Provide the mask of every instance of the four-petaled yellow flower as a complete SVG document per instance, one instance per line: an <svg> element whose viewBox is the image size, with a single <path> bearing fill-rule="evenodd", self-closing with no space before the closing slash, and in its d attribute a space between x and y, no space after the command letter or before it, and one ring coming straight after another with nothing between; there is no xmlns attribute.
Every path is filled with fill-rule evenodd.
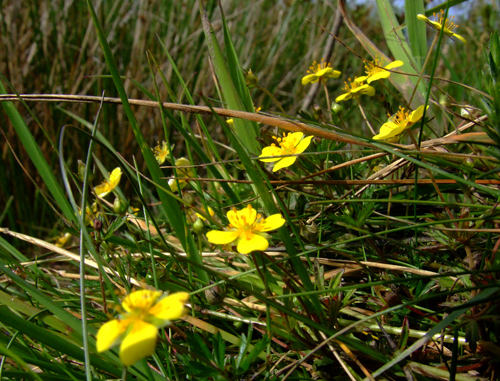
<svg viewBox="0 0 500 381"><path fill-rule="evenodd" d="M338 78L341 74L341 72L333 69L330 63L326 63L323 58L320 64L314 61L307 72L308 74L302 78L302 84L305 85L309 83L315 83L319 81L325 80L329 78Z"/></svg>
<svg viewBox="0 0 500 381"><path fill-rule="evenodd" d="M302 132L296 132L294 133L288 133L288 135L283 134L283 138L275 137L275 138L279 145L279 147L274 143L267 147L263 148L262 153L259 157L269 157L271 158L259 159L264 162L273 162L277 161L273 168L273 173L285 167L291 166L297 160L297 156L283 157L271 157L271 156L294 155L300 154L305 151L311 142L313 136L305 137Z"/></svg>
<svg viewBox="0 0 500 381"><path fill-rule="evenodd" d="M444 14L444 10L440 10L442 11L437 15L435 13L433 14L435 21L431 20L423 14L418 14L417 18L424 21L433 28L439 31L443 30L444 34L451 38L456 38L466 44L466 40L460 35L453 32L459 26L453 22L454 16L445 19Z"/></svg>
<svg viewBox="0 0 500 381"><path fill-rule="evenodd" d="M424 105L420 105L417 109L410 113L410 112L401 107L397 113L389 118L388 122L385 123L381 126L379 134L375 135L372 139L378 140L389 139L394 137L402 133L405 129L409 128L423 117L424 109Z"/></svg>
<svg viewBox="0 0 500 381"><path fill-rule="evenodd" d="M166 161L164 160L169 160L170 149L167 144L167 142L163 141L161 145L161 147L159 143L158 144L153 150L154 155L158 163L161 165Z"/></svg>
<svg viewBox="0 0 500 381"><path fill-rule="evenodd" d="M167 295L159 291L139 290L129 294L122 303L123 313L119 319L112 320L104 324L98 331L96 345L98 352L102 352L121 342L119 356L124 365L129 366L141 359L152 355L155 351L158 329L167 325L172 320L182 317L185 313L185 305L190 295L186 292L179 292Z"/></svg>
<svg viewBox="0 0 500 381"><path fill-rule="evenodd" d="M275 214L265 218L256 212L250 204L242 210L232 209L227 213L227 217L230 223L225 231L213 230L207 233L207 238L210 243L221 245L233 244L237 246L237 251L242 254L247 254L255 250L266 250L269 245L268 240L269 236L266 232L279 228L284 225L285 221L280 214Z"/></svg>
<svg viewBox="0 0 500 381"><path fill-rule="evenodd" d="M356 77L353 82L350 78L348 79L349 83L345 82L344 89L345 93L337 97L335 101L336 103L343 101L348 100L355 97L359 97L360 95L364 95L373 96L375 93L375 89L371 86L357 80L358 78Z"/></svg>
<svg viewBox="0 0 500 381"><path fill-rule="evenodd" d="M121 168L118 167L113 170L109 176L109 180L105 180L99 185L94 188L96 195L101 198L105 196L109 193L115 188L117 187L120 181L122 173Z"/></svg>
<svg viewBox="0 0 500 381"><path fill-rule="evenodd" d="M389 77L391 73L389 70L402 66L403 62L399 60L390 63L384 67L381 59L376 59L371 62L369 61L365 62L366 76L359 77L355 79L355 82L362 82L366 81L368 83L381 79L385 79Z"/></svg>

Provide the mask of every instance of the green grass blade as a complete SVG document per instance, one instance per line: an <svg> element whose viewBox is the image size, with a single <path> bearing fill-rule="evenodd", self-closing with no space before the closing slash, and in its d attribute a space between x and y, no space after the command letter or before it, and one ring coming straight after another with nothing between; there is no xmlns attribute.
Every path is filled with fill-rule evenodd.
<svg viewBox="0 0 500 381"><path fill-rule="evenodd" d="M417 19L417 14L425 14L424 0L405 0L405 19L410 43L411 51L417 63L417 67L421 67L427 54L426 24Z"/></svg>
<svg viewBox="0 0 500 381"><path fill-rule="evenodd" d="M200 12L202 19L204 30L209 52L212 59L216 75L222 89L224 99L230 109L240 111L246 111L243 101L234 84L231 76L229 72L224 58L207 15L204 9L202 0L200 0ZM251 154L256 154L261 150L256 139L258 135L258 130L255 124L246 120L234 118L234 125L236 133L241 140L243 144L247 147Z"/></svg>
<svg viewBox="0 0 500 381"><path fill-rule="evenodd" d="M60 185L57 181L52 171L51 167L47 162L34 138L25 122L12 102L1 102L3 108L10 120L16 132L31 160L37 169L38 173L43 180L49 191L66 219L71 222L76 222L75 215ZM6 89L0 80L0 94L7 94Z"/></svg>

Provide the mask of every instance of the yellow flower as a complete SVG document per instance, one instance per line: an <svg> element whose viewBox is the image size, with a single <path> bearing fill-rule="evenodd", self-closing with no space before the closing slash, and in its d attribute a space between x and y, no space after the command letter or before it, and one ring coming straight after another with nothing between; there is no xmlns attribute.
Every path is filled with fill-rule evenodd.
<svg viewBox="0 0 500 381"><path fill-rule="evenodd" d="M166 296L161 291L140 290L129 294L122 303L123 313L119 319L112 320L104 324L98 331L96 345L98 352L102 352L121 342L119 356L123 364L128 366L143 358L150 356L155 352L158 329L167 325L173 320L182 317L185 313L184 305L188 300L189 296L188 292L179 292Z"/></svg>
<svg viewBox="0 0 500 381"><path fill-rule="evenodd" d="M97 196L102 198L112 191L113 189L117 187L120 181L122 173L121 168L118 167L113 170L109 176L109 180L105 180L99 185L94 188L95 192Z"/></svg>
<svg viewBox="0 0 500 381"><path fill-rule="evenodd" d="M208 215L209 213L210 217L213 217L215 214L214 210L209 206L208 207ZM201 219L201 220L206 221L206 218L200 214L198 213L196 213L196 216Z"/></svg>
<svg viewBox="0 0 500 381"><path fill-rule="evenodd" d="M341 72L333 69L330 63L326 63L323 58L320 64L314 61L307 72L308 74L302 78L302 84L305 85L309 83L315 83L319 81L325 80L329 78L338 78L341 74Z"/></svg>
<svg viewBox="0 0 500 381"><path fill-rule="evenodd" d="M275 137L279 145L279 147L274 143L267 147L263 148L262 153L259 157L265 157L287 155L296 155L305 151L311 142L313 136L305 137L302 132L296 132L294 133L288 133L288 135L283 134L283 138ZM259 159L264 162L273 162L277 161L273 168L273 173L281 169L292 165L297 160L297 156L292 156L288 157L282 157Z"/></svg>
<svg viewBox="0 0 500 381"><path fill-rule="evenodd" d="M348 100L354 97L358 97L364 94L372 97L375 93L375 89L371 86L362 82L358 81L358 78L356 77L353 82L349 77L349 83L345 82L344 89L345 93L337 97L335 101L336 103L343 101Z"/></svg>
<svg viewBox="0 0 500 381"><path fill-rule="evenodd" d="M178 187L177 185L178 183L181 189L187 185L186 180L178 179L170 179L168 182L172 192L178 192ZM178 178L187 177L194 177L195 173L193 168L177 168L176 173ZM190 166L191 164L189 160L183 157L181 157L175 161L175 167L179 166L183 167L186 166Z"/></svg>
<svg viewBox="0 0 500 381"><path fill-rule="evenodd" d="M458 26L458 25L453 22L454 16L444 19L444 10L440 10L442 11L437 15L434 13L433 15L436 21L431 20L423 14L418 14L417 18L424 21L433 28L439 31L443 30L444 34L451 38L455 38L465 43L467 42L463 37L453 32Z"/></svg>
<svg viewBox="0 0 500 381"><path fill-rule="evenodd" d="M161 145L161 147L159 143L158 144L153 150L154 155L158 163L161 165L166 161L164 160L169 160L170 149L165 141L163 141Z"/></svg>
<svg viewBox="0 0 500 381"><path fill-rule="evenodd" d="M207 238L210 243L221 245L225 245L233 243L237 246L237 251L242 254L247 254L255 250L266 250L269 245L268 241L269 235L264 232L280 228L286 222L280 214L275 214L265 218L256 212L250 204L246 208L239 210L234 208L227 213L227 217L230 223L225 231L213 230L207 233Z"/></svg>
<svg viewBox="0 0 500 381"><path fill-rule="evenodd" d="M410 113L401 106L399 110L396 114L389 118L388 122L385 123L381 126L379 134L375 135L372 139L378 140L389 139L398 135L402 133L405 129L409 128L418 121L422 119L424 111L424 105L420 105L417 109Z"/></svg>
<svg viewBox="0 0 500 381"><path fill-rule="evenodd" d="M56 239L56 243L54 244L58 247L63 248L68 242L72 236L70 233L66 232L67 233L61 233Z"/></svg>
<svg viewBox="0 0 500 381"><path fill-rule="evenodd" d="M381 59L376 59L371 62L365 62L366 76L359 77L355 79L355 82L363 82L365 81L369 83L381 79L385 79L389 77L391 73L389 70L403 65L403 62L399 60L390 63L384 67L382 67L383 64Z"/></svg>

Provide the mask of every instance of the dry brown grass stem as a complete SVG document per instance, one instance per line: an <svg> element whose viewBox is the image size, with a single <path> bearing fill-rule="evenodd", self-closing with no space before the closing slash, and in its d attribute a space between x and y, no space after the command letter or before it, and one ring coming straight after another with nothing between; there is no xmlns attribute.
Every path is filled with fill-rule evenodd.
<svg viewBox="0 0 500 381"><path fill-rule="evenodd" d="M387 185L385 184L394 185L415 185L415 179L399 179L377 180L372 179L360 180L305 180L301 179L299 180L272 180L268 183L275 185L283 185L298 184L303 185L307 184L324 185ZM176 179L189 181L212 182L236 183L249 184L253 184L251 180L216 179L212 178L204 178L168 177L168 179ZM437 184L456 184L457 181L449 179L417 179L417 185L423 185L436 183ZM500 180L475 180L475 184L496 185L500 185Z"/></svg>
<svg viewBox="0 0 500 381"><path fill-rule="evenodd" d="M175 103L163 102L162 107L166 109L189 113L204 114L211 114L214 112L223 117L245 119L295 132L302 132L308 135L312 135L329 140L373 148L379 148L379 147L366 141L339 134L299 122L287 120L277 117L248 112L230 110L221 108L212 108L205 106L188 105ZM0 101L13 101L54 102L85 103L95 103L122 104L121 98L60 94L21 94L18 96L14 94L0 95ZM469 133L465 134L452 136L451 134L444 138L430 140L422 143L420 148L428 148L441 145L454 144L461 142L465 142L471 139L485 143L494 143L487 137L486 133ZM133 105L152 108L159 108L158 102L138 99L128 99L129 103ZM414 145L397 145L406 149L415 149ZM482 118L478 118L478 120L470 123L476 124Z"/></svg>

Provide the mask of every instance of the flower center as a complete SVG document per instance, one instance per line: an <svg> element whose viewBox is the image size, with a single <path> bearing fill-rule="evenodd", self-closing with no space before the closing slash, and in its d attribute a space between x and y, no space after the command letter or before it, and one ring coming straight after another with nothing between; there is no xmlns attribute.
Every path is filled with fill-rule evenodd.
<svg viewBox="0 0 500 381"><path fill-rule="evenodd" d="M312 65L308 68L311 69L306 72L310 74L315 73L316 73L326 68L331 67L331 63L327 63L323 58L320 63L318 63L315 61L313 61Z"/></svg>
<svg viewBox="0 0 500 381"><path fill-rule="evenodd" d="M346 93L350 93L353 90L360 87L365 85L364 81L358 82L356 82L356 78L358 77L355 77L354 81L350 79L349 77L348 82L344 82L345 86L344 85L344 90Z"/></svg>
<svg viewBox="0 0 500 381"><path fill-rule="evenodd" d="M365 63L365 71L368 76L370 76L374 74L385 70L381 68L382 64L382 61L379 59L377 58L376 57L374 61L366 62Z"/></svg>
<svg viewBox="0 0 500 381"><path fill-rule="evenodd" d="M399 109L394 115L388 115L390 120L394 123L398 125L405 123L409 120L409 116L410 112L406 110L401 105Z"/></svg>
<svg viewBox="0 0 500 381"><path fill-rule="evenodd" d="M156 291L144 290L140 290L142 291L137 291L130 294L123 300L122 307L129 313L129 318L133 319L142 320L148 315L150 310L155 304L159 298L163 293Z"/></svg>
<svg viewBox="0 0 500 381"><path fill-rule="evenodd" d="M282 151L282 155L290 154L294 154L296 151L296 146L297 146L299 142L297 137L293 136L290 132L287 136L284 132L283 137L284 138L278 137L274 137L275 139L279 144Z"/></svg>
<svg viewBox="0 0 500 381"><path fill-rule="evenodd" d="M442 11L437 15L434 13L433 15L435 19L443 27L445 31L449 31L451 32L458 27L458 24L455 24L453 20L455 16L451 16L451 17L445 19L444 14L444 10L440 10Z"/></svg>

